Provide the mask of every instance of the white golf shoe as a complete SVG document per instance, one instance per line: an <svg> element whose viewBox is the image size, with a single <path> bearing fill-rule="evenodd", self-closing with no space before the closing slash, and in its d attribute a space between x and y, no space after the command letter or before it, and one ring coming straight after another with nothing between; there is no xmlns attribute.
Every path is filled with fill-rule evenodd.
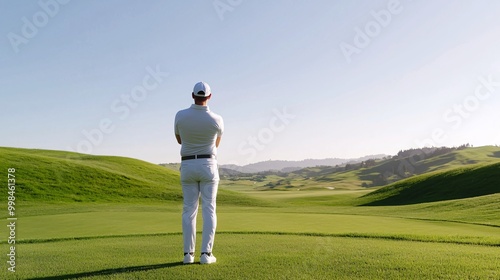
<svg viewBox="0 0 500 280"><path fill-rule="evenodd" d="M211 264L216 262L216 257L211 253L202 253L200 260L200 263L203 264Z"/></svg>
<svg viewBox="0 0 500 280"><path fill-rule="evenodd" d="M185 253L183 263L186 264L190 264L194 263L194 254L189 253Z"/></svg>

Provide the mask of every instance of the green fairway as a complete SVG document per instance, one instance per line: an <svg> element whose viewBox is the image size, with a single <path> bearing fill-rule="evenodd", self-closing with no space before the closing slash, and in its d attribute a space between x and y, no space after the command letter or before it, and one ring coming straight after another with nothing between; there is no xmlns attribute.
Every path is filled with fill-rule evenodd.
<svg viewBox="0 0 500 280"><path fill-rule="evenodd" d="M242 232L263 233L276 232L285 234L292 233L330 235L344 235L363 236L377 238L419 240L424 241L500 245L500 227L450 221L442 221L395 217L379 216L374 213L368 215L356 214L306 213L285 212L288 208L251 208L223 207L219 211L218 232ZM107 206L102 207L91 212L28 216L19 218L23 225L18 231L18 240L31 242L76 238L111 236L161 234L181 232L180 221L180 208L172 207L153 207L149 209L145 205L138 212ZM201 212L198 220L201 222Z"/></svg>
<svg viewBox="0 0 500 280"><path fill-rule="evenodd" d="M422 279L448 278L495 279L498 275L500 244L500 227L461 222L408 218L402 217L415 212L415 206L398 207L391 218L383 213L390 208L380 208L380 213L373 207L349 207L334 209L330 207L308 207L309 211L286 207L276 208L221 206L219 210L219 223L214 254L218 257L218 263L209 267L194 265L185 266L180 264L182 257L180 217L180 204L172 205L76 204L71 207L54 204L27 207L26 215L19 217L18 267L16 274L3 272L6 277L50 279L70 279L74 278L93 279L132 279L246 279L254 275L258 279L347 279L357 278L366 279ZM345 214L328 213L335 209Z"/></svg>
<svg viewBox="0 0 500 280"><path fill-rule="evenodd" d="M419 242L377 240L361 238L346 238L290 235L260 234L219 234L216 239L218 263L206 267L198 264L182 265L180 248L181 234L172 235L102 238L72 241L46 242L22 245L18 252L22 256L16 276L21 279L198 279L438 279L498 279L500 262L498 248L485 246L423 243Z"/></svg>
<svg viewBox="0 0 500 280"><path fill-rule="evenodd" d="M500 279L500 192L497 185L498 163L490 163L452 169L416 176L379 189L351 188L319 188L261 191L258 184L250 181L221 182L218 200L218 225L214 251L219 261L213 265L182 265L181 195L178 172L133 159L91 156L64 152L0 148L0 169L16 167L16 273L8 272L7 255L10 249L5 237L9 236L8 226L1 229L0 249L4 259L0 279ZM7 210L0 214L7 224ZM16 161L8 162L4 159L14 157ZM201 230L201 212L197 218ZM470 151L467 160L475 154ZM202 237L198 234L198 247ZM454 159L461 159L456 153Z"/></svg>

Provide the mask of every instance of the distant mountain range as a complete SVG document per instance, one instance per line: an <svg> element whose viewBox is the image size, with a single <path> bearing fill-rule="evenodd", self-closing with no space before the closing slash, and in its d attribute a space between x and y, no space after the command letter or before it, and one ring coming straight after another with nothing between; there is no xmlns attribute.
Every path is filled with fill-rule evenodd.
<svg viewBox="0 0 500 280"><path fill-rule="evenodd" d="M305 168L309 167L324 166L333 166L357 163L371 159L380 159L385 157L388 155L380 154L375 155L371 155L353 159L330 158L324 159L307 159L299 161L272 160L254 163L248 165L240 166L232 164L225 165L221 165L220 168L225 169L229 172L229 170L235 171L243 173L255 173L269 171L291 172Z"/></svg>

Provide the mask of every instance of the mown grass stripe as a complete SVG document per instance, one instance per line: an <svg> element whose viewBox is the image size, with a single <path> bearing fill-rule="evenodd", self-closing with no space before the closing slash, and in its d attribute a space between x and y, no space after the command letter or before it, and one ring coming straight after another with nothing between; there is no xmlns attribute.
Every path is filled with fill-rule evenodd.
<svg viewBox="0 0 500 280"><path fill-rule="evenodd" d="M73 237L58 238L40 239L21 239L15 242L21 244L47 243L57 242L72 241L90 240L99 239L123 238L134 237L147 237L166 236L170 236L181 235L183 232L174 232L170 233L161 233L139 234L135 234L113 235L91 236ZM7 243L3 241L0 244Z"/></svg>
<svg viewBox="0 0 500 280"><path fill-rule="evenodd" d="M496 224L476 222L463 221L459 220L449 219L424 218L416 217L395 216L393 215L373 214L367 213L356 213L334 212L330 212L313 211L305 213L309 214L318 214L325 215L323 214L332 215L340 215L363 216L376 217L391 218L395 218L409 220L423 221L438 222L455 223L460 224L473 225L491 227L496 228L500 228L500 225ZM291 214L296 214L296 211L282 211L282 213Z"/></svg>
<svg viewBox="0 0 500 280"><path fill-rule="evenodd" d="M496 241L488 240L484 238L469 236L429 236L407 235L398 234L394 235L390 235L371 233L327 233L305 232L291 232L269 231L221 231L216 233L218 234L249 235L271 235L294 236L326 237L349 238L380 239L384 240L401 241L421 242L432 243L442 243L468 245L474 245L500 247L500 242ZM71 241L89 240L113 238L148 237L156 237L182 235L182 232L173 232L169 233L138 234L122 235L109 235L97 236L75 237L62 238L40 239L27 239L16 241L20 244L26 244L45 243Z"/></svg>
<svg viewBox="0 0 500 280"><path fill-rule="evenodd" d="M401 234L389 235L373 233L325 233L303 232L261 232L257 231L253 232L235 231L227 231L221 233L230 234L244 234L285 235L301 236L322 237L356 238L376 239L380 239L398 241L412 241L417 242L440 243L462 244L467 245L476 245L500 247L500 242L487 240L483 238L471 236L470 237L460 236L452 236L448 237L440 236L431 236L405 235Z"/></svg>

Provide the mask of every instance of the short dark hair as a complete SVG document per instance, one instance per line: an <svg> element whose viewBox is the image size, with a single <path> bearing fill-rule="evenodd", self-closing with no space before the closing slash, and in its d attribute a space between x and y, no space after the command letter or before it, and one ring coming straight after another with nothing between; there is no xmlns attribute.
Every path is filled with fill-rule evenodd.
<svg viewBox="0 0 500 280"><path fill-rule="evenodd" d="M203 102L209 99L210 97L210 95L208 96L203 97L194 95L194 91L192 94L193 99L197 102Z"/></svg>
<svg viewBox="0 0 500 280"><path fill-rule="evenodd" d="M194 96L195 101L199 102L203 102L207 100L208 98L209 97L204 97Z"/></svg>

